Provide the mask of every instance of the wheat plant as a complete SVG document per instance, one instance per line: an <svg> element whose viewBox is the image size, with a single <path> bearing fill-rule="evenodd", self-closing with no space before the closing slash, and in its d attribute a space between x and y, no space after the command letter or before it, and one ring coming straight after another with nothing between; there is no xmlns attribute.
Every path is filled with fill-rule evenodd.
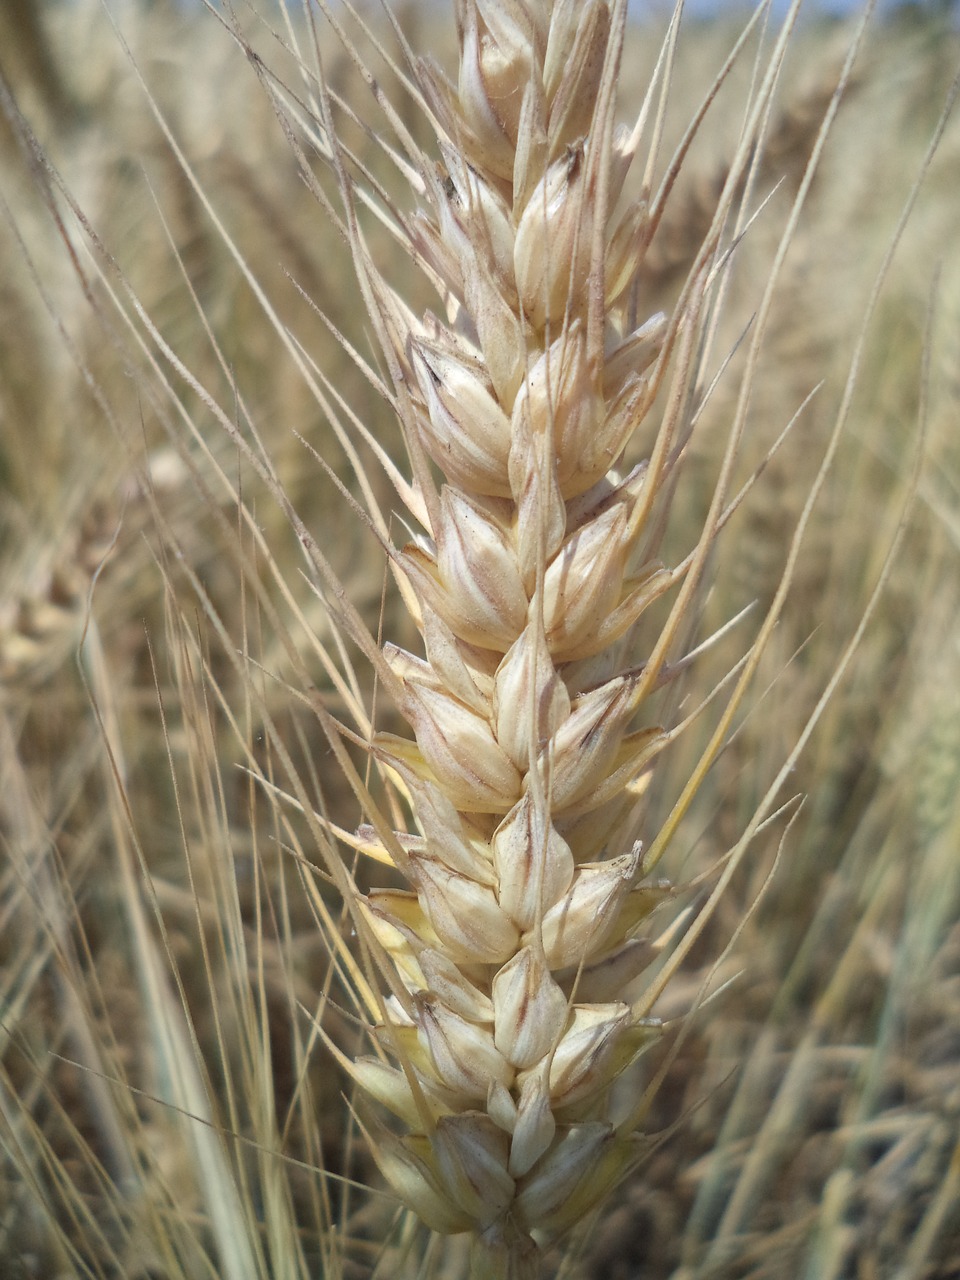
<svg viewBox="0 0 960 1280"><path fill-rule="evenodd" d="M396 238L437 289L444 309L418 319L374 266L358 222L358 198L321 83L322 134L340 179L345 231L387 378L384 396L399 417L411 473L397 490L421 534L398 551L383 543L425 648L421 657L391 643L377 650L366 631L344 621L415 737L378 731L363 742L410 816L400 832L358 779L356 789L371 822L358 833L360 852L399 870L407 887L343 891L387 997L373 993L373 1055L342 1063L359 1087L399 1116L408 1133L370 1132L376 1162L401 1198L435 1232L473 1234L476 1275L534 1275L539 1247L568 1232L639 1161L635 1133L647 1100L615 1101L614 1085L656 1034L655 1002L711 910L710 901L686 926L667 963L641 982L668 941L648 922L671 888L653 878L676 827L719 747L773 623L781 592L734 683L719 725L665 823L647 831L645 793L657 785L657 757L704 708L676 716L667 693L689 663L693 621L715 540L736 502L729 479L743 412L734 415L727 451L697 540L671 564L660 559L670 505L683 499L682 462L706 394L697 362L705 303L720 262L720 238L775 79L776 57L745 124L744 141L671 315L647 313L637 277L683 157L683 143L657 190L648 167L637 194L613 215L641 142L656 154L657 77L632 128L614 127L626 5L464 4L457 7L459 71L455 90L429 63L412 63L440 156L406 145L420 212L396 215ZM671 591L675 598L656 624L642 625ZM330 724L333 749L353 730ZM725 876L735 867L746 840L730 855Z"/></svg>
<svg viewBox="0 0 960 1280"><path fill-rule="evenodd" d="M475 1275L534 1275L540 1248L565 1235L641 1160L636 1130L649 1104L647 1093L618 1097L615 1086L657 1034L656 1005L771 806L774 787L754 814L700 910L660 932L656 910L672 889L653 877L704 775L719 752L781 608L790 563L748 652L699 704L680 713L671 689L693 660L699 604L723 558L714 545L740 499L731 482L755 358L780 265L772 263L722 456L698 537L674 559L662 558L671 506L685 501L683 463L709 394L701 365L711 305L732 240L744 230L733 209L770 104L787 38L783 35L749 105L739 146L670 314L650 313L638 275L699 121L696 115L658 185L653 184L661 87L669 78L672 31L632 128L615 126L627 5L528 3L457 6L458 72L455 88L429 63L408 59L416 93L436 135L439 161L397 129L421 208L414 216L388 209L397 241L438 291L443 311L417 318L375 265L360 229L358 192L322 80L318 87L322 139L339 180L346 237L384 369L384 397L399 418L411 473L394 483L420 536L398 550L379 533L424 648L423 657L390 643L379 649L346 612L341 619L414 737L327 725L334 751L349 736L386 771L390 809L354 782L370 824L358 831L358 851L399 871L406 886L361 892L349 881L343 891L381 988L367 1008L375 1054L341 1062L359 1087L398 1116L408 1132L368 1131L375 1160L399 1196L435 1232L472 1234ZM659 786L658 756L717 699L724 709L664 822L651 823L647 795ZM641 144L648 158L636 195L617 206ZM315 549L313 563L339 593ZM388 815L410 812L399 832Z"/></svg>
<svg viewBox="0 0 960 1280"><path fill-rule="evenodd" d="M842 278L852 225L831 148L849 95L857 102L867 11L827 56L790 14L775 29L764 6L705 53L711 69L681 94L687 32L679 4L659 34L633 33L621 0L459 0L436 61L428 55L434 17L416 4L376 17L346 6L181 15L183 44L165 7L119 6L115 63L62 86L43 47L25 61L50 75L3 97L18 185L4 205L18 272L7 285L45 375L23 380L11 330L0 666L4 784L2 1170L0 1249L26 1275L258 1276L627 1274L836 1276L871 1249L870 1206L890 1193L902 1147L854 1181L873 1142L923 1143L928 1168L889 1252L904 1278L950 1249L951 1149L933 1123L939 1076L901 1126L884 1093L915 965L950 966L956 896L946 795L958 761L946 699L936 700L936 759L889 736L876 770L919 780L916 825L897 845L884 785L853 816L851 744L870 731L875 672L895 665L885 599L925 608L908 663L951 685L949 590L924 595L897 575L904 551L932 545L930 583L952 578L950 432L936 434L940 470L924 489L907 421L938 422L922 372L935 306L900 374L889 437L876 437L877 402L856 418L857 379L900 238L950 114L937 105L899 191L904 213L884 228L857 311L804 311L802 284L818 251L837 245ZM924 859L871 1057L846 1037L872 1035L866 960L895 937L905 844ZM885 495L879 538L824 490L839 465L843 491ZM82 121L97 94L128 107L126 154ZM826 1093L843 1113L804 1180L789 1152L813 1141ZM833 695L869 643L881 649L853 704ZM187 46L203 70L181 98L162 81ZM838 1167L814 1208L788 1209L793 1183L814 1184L832 1159ZM783 109L783 80L808 51L818 77ZM794 784L815 726L837 750ZM899 451L883 483L847 442L852 420L867 457ZM57 16L73 49L92 36L81 6ZM929 724L927 680L893 704ZM145 157L153 190L138 203L131 156ZM906 516L919 492L943 542ZM796 855L801 790L816 814ZM188 102L207 128L184 140ZM37 483L36 458L50 457L50 492ZM656 1219L641 1245L634 1207Z"/></svg>

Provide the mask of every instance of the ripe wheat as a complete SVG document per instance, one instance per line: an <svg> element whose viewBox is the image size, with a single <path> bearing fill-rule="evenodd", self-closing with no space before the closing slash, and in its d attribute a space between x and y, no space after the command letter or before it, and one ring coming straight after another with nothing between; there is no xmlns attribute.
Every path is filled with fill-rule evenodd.
<svg viewBox="0 0 960 1280"><path fill-rule="evenodd" d="M840 659L803 668L829 687L815 710L776 715L787 761L758 803L755 743L771 737L736 714L789 587L816 467L790 469L789 502L767 475L754 533L725 526L752 483L737 447L749 424L786 421L825 365L776 352L772 387L752 386L763 335L828 346L851 322L847 303L832 322L777 281L840 94L818 90L781 128L773 95L796 9L773 41L760 39L765 5L707 92L672 160L668 148L677 11L635 124L618 128L617 90L638 78L623 53L627 4L604 0L458 0L460 70L454 86L395 35L407 62L378 76L339 23L366 21L352 6L320 4L385 115L357 116L324 36L305 54L309 22L286 27L304 94L248 46L228 0L215 10L250 54L316 195L351 252L379 355L369 364L341 334L339 371L271 301L274 241L295 246L299 289L323 303L329 245L284 185L290 172L245 144L258 130L250 95L215 117L241 121L242 150L198 178L171 125L164 171L190 229L202 205L292 359L262 364L305 381L356 469L364 524L387 556L414 628L386 609L381 646L368 631L343 547L321 551L334 529L311 463L292 486L263 404L282 434L311 429L251 358L234 381L232 346L261 350L233 308L237 291L214 271L210 242L170 228L203 332L175 341L163 323L170 274L142 244L130 278L51 168L37 167L75 212L99 270L87 302L109 295L131 327L146 418L132 411L131 501L55 544L45 575L13 573L0 616L0 755L5 767L3 914L2 1192L0 1257L46 1272L341 1276L380 1251L375 1273L455 1274L469 1250L475 1277L527 1277L642 1159L659 1081L674 1072L669 1107L697 1097L699 1133L628 1191L626 1241L656 1268L706 1276L731 1265L821 1273L831 1239L837 1268L882 1256L884 1245L847 1196L889 1204L905 1164L887 1153L864 1173L878 1131L902 1133L908 1163L942 1109L942 1046L931 1042L925 1104L890 1119L887 1078L902 1079L901 1012L951 920L955 825L927 784L915 832L925 882L889 819L890 785L835 876L843 806L825 803L776 912L750 914L753 889L727 886L862 633L857 592L824 594L817 558L809 615L777 636L778 670L827 610L853 638ZM782 996L798 1024L757 1036L764 998L742 1019L684 1017L721 983L716 973L673 981L721 898L749 969L776 987L813 912L816 918ZM920 883L901 984L876 1055L874 1110L857 1098L849 1044L869 1044L878 938L894 950L908 877ZM956 1178L926 1191L952 1157L947 1134L889 1231L902 1254L904 1222L922 1219L906 1266L920 1268L947 1224ZM208 446L209 413L300 534L327 618L300 609L296 573L260 493ZM377 1198L335 1194L351 1164L353 1116L409 1213L387 1241ZM286 734L290 705L313 707L365 813L359 830L340 829L337 770L307 731L293 755ZM147 653L138 601L155 591L152 571L129 592L133 515L147 505L169 630L154 616ZM691 851L687 808L730 738L725 765L708 777L717 816L693 859L701 898L655 878ZM724 142L688 164L687 152L735 60L756 55L747 105L719 113ZM158 467L138 454L157 412L201 503L162 501ZM305 875L320 934L285 876L318 855L351 912L360 963L323 890ZM374 475L341 425L346 421L381 463L418 534L395 546ZM845 520L822 534L840 562L858 570L877 544L850 498ZM215 210L232 171L262 216L240 249ZM755 593L770 606L732 656L702 639ZM104 745L102 779L91 779L83 708L63 696L79 659ZM314 997L329 1047L358 1088L348 1113L335 1074L317 1069L305 1006ZM858 732L846 724L807 790L829 796L846 777ZM368 714L347 640L356 642L385 694ZM70 441L101 470L102 437L84 431L71 393ZM204 364L211 298L231 338L212 352L228 388ZM804 236L846 246L845 216L822 211ZM439 316L414 314L408 263L440 297ZM831 1111L868 1119L823 1133L824 1062L834 1073ZM351 358L381 403L369 417L341 369ZM23 411L24 472L51 462ZM93 1098L45 1118L65 1076ZM360 1008L364 1049L344 1041L343 995ZM417 1256L415 1217L455 1241ZM864 884L882 886L837 953L838 919L855 921ZM744 1070L722 1130L716 1116L731 1062ZM179 117L170 88L146 96L162 127ZM815 418L804 444L833 453L837 432ZM282 595L311 645L305 659L275 603ZM407 439L405 468L387 451L392 409ZM901 696L883 709L898 741L911 714ZM238 755L265 785L232 795ZM883 775L931 777L928 752ZM102 927L120 899L130 935L119 941ZM4 98L25 158L43 154ZM185 100L196 106L219 75L195 73ZM697 1035L699 1066L673 1055L689 1028ZM305 695L319 656L334 692ZM46 973L63 976L52 1016L43 1014ZM329 837L366 859L355 879ZM385 84L400 87L417 113L391 108ZM858 166L830 179L830 210ZM396 198L386 164L408 181L410 200ZM950 609L938 599L936 635L949 633ZM649 1231L649 1205L659 1198L671 1208ZM339 181L343 215L330 204L328 175ZM154 203L133 221L161 230ZM941 702L952 666L929 680ZM938 739L946 780L957 753ZM756 476L768 442L750 441Z"/></svg>
<svg viewBox="0 0 960 1280"><path fill-rule="evenodd" d="M402 1119L406 1133L370 1130L374 1158L401 1199L438 1233L472 1232L476 1275L532 1274L542 1247L581 1220L636 1161L635 1129L643 1108L615 1102L614 1083L659 1033L653 1008L671 969L642 981L663 947L648 919L672 888L651 876L720 736L663 829L645 847L639 828L658 757L685 725L657 723L653 697L685 668L682 646L710 550L732 505L727 489L737 423L696 545L670 564L659 557L671 503L683 500L680 470L703 389L696 383L705 301L716 274L721 228L745 179L748 142L738 152L672 315L647 313L636 283L683 156L682 146L656 194L648 171L634 199L620 199L642 139L657 150L655 84L634 128L614 124L627 7L623 4L532 1L458 4L459 80L454 88L432 64L414 63L421 99L437 135L440 164L408 145L421 210L399 232L442 299L445 314L418 319L374 266L359 226L357 199L324 95L323 120L347 209L345 224L363 294L390 378L413 475L397 489L424 534L398 551L384 542L425 649L423 659L391 643L367 653L414 738L380 732L366 746L409 809L414 832L395 832L376 809L355 845L400 872L409 887L352 895L357 924L390 992L376 1003L375 1055L341 1060L358 1086ZM644 653L635 653L636 625L666 596Z"/></svg>

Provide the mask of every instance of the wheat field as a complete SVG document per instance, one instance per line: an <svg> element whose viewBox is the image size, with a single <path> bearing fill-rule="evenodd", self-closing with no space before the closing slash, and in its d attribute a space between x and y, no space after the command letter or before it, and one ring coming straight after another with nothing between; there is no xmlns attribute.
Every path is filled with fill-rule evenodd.
<svg viewBox="0 0 960 1280"><path fill-rule="evenodd" d="M606 400L638 396L636 426L582 482L560 456L555 550L532 411L534 374L513 359L588 332L597 291L576 235L560 272L522 273L556 229L536 222L536 164L484 140L474 89L424 91L457 71L457 34L540 10L538 3L338 5L0 0L0 1275L11 1280L532 1276L907 1280L960 1275L960 236L960 37L947 5L784 22L753 9L704 21L660 5L626 23L616 76L578 72L617 121L646 120L643 148L624 182L621 292L598 269ZM608 563L590 560L583 591L613 638L597 649L540 607L568 532L640 507L653 490L641 551L674 570L663 598L591 590ZM478 191L517 239L509 307L484 328L467 215L450 230L441 200ZM441 383L462 355L471 403L532 443L447 459ZM587 733L566 761L559 703L572 721L617 680L645 693L590 765ZM542 170L605 174L589 92L567 108ZM561 939L582 887L615 865L625 887L604 939ZM516 809L545 849L538 900L513 903L505 850ZM495 563L495 591L454 597L450 552L426 535L462 520L469 565ZM420 708L452 705L471 725L455 767L428 739ZM507 980L523 967L542 1025L529 1033ZM504 673L526 635L533 694ZM592 4L594 21L616 33L620 4ZM482 762L503 784L471 795ZM431 853L441 819L452 851Z"/></svg>

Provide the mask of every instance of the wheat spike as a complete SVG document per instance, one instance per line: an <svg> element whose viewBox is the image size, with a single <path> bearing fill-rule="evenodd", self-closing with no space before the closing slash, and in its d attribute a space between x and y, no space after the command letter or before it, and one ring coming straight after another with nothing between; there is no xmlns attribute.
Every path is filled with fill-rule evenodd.
<svg viewBox="0 0 960 1280"><path fill-rule="evenodd" d="M456 88L431 66L417 65L422 95L437 129L441 166L420 165L425 207L408 225L409 245L442 293L446 316L417 319L373 267L352 209L355 191L344 181L350 235L363 291L389 367L413 472L407 503L427 534L391 555L425 645L425 660L388 643L377 668L415 740L380 733L369 748L408 800L414 834L364 828L360 847L399 868L410 888L368 892L359 907L363 926L396 971L376 1036L381 1054L346 1064L356 1084L404 1120L406 1136L372 1135L380 1169L405 1203L438 1233L472 1232L476 1275L532 1275L540 1249L589 1212L635 1160L634 1117L618 1121L609 1102L613 1084L658 1033L648 999L623 994L659 951L637 932L671 889L655 880L631 818L670 732L650 719L649 698L673 673L666 660L718 524L719 494L696 551L672 567L660 563L657 550L683 444L694 345L719 218L708 234L674 315L638 315L634 286L661 209L647 189L613 216L643 129L614 128L615 96L626 17L625 4L463 1L457 8L460 63ZM687 593L639 666L625 641L645 611L679 583ZM652 409L673 358L678 368L654 425ZM622 467L639 435L646 460Z"/></svg>

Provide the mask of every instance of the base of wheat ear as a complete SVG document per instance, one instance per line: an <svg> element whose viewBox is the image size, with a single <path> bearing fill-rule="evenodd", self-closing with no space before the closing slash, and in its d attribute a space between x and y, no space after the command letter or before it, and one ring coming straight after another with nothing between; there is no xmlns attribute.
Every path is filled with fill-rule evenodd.
<svg viewBox="0 0 960 1280"><path fill-rule="evenodd" d="M700 540L678 565L661 564L658 551L688 431L693 357L712 247L705 244L673 315L646 315L635 283L673 175L656 197L623 198L625 180L657 105L653 91L635 127L614 126L627 6L595 0L458 0L459 78L455 87L431 64L411 58L413 86L436 130L440 162L409 145L405 161L421 208L394 225L442 298L442 317L417 318L379 274L365 245L344 151L338 159L348 215L344 222L409 452L411 479L394 481L423 534L402 549L387 547L403 597L424 640L424 658L389 644L371 652L378 676L414 736L376 734L368 747L408 809L414 831L398 833L376 807L355 843L373 858L394 865L410 887L369 892L352 903L358 930L383 979L372 1054L343 1063L358 1086L401 1119L405 1133L367 1124L376 1161L401 1199L438 1233L473 1233L475 1275L532 1275L540 1250L594 1208L636 1159L636 1111L613 1106L613 1085L657 1033L654 986L641 977L659 951L643 924L670 889L650 877L664 840L638 840L637 821L657 757L677 730L649 723L650 696L678 671L677 635L720 520L715 502ZM638 661L630 642L643 611L675 588L662 630ZM627 450L645 460L626 467Z"/></svg>

